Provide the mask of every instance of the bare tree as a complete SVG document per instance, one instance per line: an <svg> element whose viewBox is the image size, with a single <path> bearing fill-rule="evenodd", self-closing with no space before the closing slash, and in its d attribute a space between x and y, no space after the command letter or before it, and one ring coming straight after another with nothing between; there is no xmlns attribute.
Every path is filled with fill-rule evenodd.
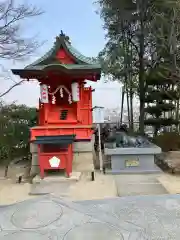
<svg viewBox="0 0 180 240"><path fill-rule="evenodd" d="M26 56L32 54L40 45L35 37L29 38L23 37L22 30L22 25L26 19L29 19L41 15L43 12L35 6L26 3L22 4L16 3L19 1L11 0L2 0L0 3L0 59L11 60L22 60ZM0 95L1 97L8 93L15 87L21 84L23 81L15 82L10 88Z"/></svg>
<svg viewBox="0 0 180 240"><path fill-rule="evenodd" d="M39 9L34 6L27 4L20 4L16 5L16 1L12 0L6 0L0 3L0 58L8 59L12 59L19 60L26 55L31 53L35 51L39 45L33 38L30 39L22 37L22 22L26 19L28 19L32 17L38 16L43 13Z"/></svg>

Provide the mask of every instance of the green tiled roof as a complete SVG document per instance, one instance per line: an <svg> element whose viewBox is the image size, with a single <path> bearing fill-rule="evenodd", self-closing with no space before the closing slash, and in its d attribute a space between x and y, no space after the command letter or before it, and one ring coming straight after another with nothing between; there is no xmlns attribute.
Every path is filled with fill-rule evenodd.
<svg viewBox="0 0 180 240"><path fill-rule="evenodd" d="M40 58L38 59L34 62L26 67L24 68L29 68L27 67L32 66L40 64L45 61L48 57L52 55L54 51L54 47L52 48L44 55Z"/></svg>
<svg viewBox="0 0 180 240"><path fill-rule="evenodd" d="M92 73L97 74L99 80L100 78L101 70L101 66L98 64L65 64L57 63L58 62L50 64L44 65L30 65L27 67L23 69L12 69L13 74L22 76L27 74L28 75L30 74L31 76L31 73L37 75L35 74L40 74L49 70L54 71L58 71L63 72L66 74L86 74L90 74Z"/></svg>
<svg viewBox="0 0 180 240"><path fill-rule="evenodd" d="M12 72L16 75L18 75L22 77L31 76L35 76L40 75L44 72L48 71L49 70L61 72L61 71L65 73L66 74L89 74L93 73L96 74L98 79L100 79L101 71L101 65L96 61L83 55L72 46L69 40L69 37L65 36L62 31L61 34L57 37L53 47L43 56L31 64L27 66L23 69L13 69ZM74 61L74 64L63 64L57 59L57 55L58 51L63 48Z"/></svg>
<svg viewBox="0 0 180 240"><path fill-rule="evenodd" d="M75 62L75 64L74 65L78 65L80 69L86 68L91 69L97 68L101 68L100 64L96 61L83 55L77 50L72 46L69 40L69 37L65 36L65 35L62 31L61 34L57 37L56 38L56 42L55 42L53 47L42 57L26 67L25 69L31 69L32 67L39 66L37 67L44 65L44 66L47 65L49 66L55 62L57 63L57 61L56 56L58 51L62 48L64 48L74 60ZM70 66L66 68L68 69L69 67L71 68L73 67L73 64ZM76 67L74 66L74 69L76 69ZM81 64L82 66L81 68L80 66Z"/></svg>
<svg viewBox="0 0 180 240"><path fill-rule="evenodd" d="M85 64L81 65L75 64L65 64L55 63L51 63L53 64L41 65L31 65L25 68L25 69L30 70L45 70L49 68L50 69L61 68L59 67L69 70L81 70L85 69L87 70L96 69L100 68L100 65L94 64L89 65Z"/></svg>
<svg viewBox="0 0 180 240"><path fill-rule="evenodd" d="M90 58L86 57L83 55L76 49L70 44L66 41L66 45L68 49L76 59L78 59L84 63L89 64L99 64Z"/></svg>

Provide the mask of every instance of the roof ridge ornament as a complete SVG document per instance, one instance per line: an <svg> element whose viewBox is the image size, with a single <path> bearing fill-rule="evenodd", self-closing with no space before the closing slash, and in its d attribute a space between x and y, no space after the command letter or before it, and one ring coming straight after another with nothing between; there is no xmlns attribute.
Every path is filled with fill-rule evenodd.
<svg viewBox="0 0 180 240"><path fill-rule="evenodd" d="M70 44L71 44L71 42L69 36L67 36L61 29L61 34L60 32L59 36L56 36L56 42L61 40L62 39L66 41Z"/></svg>

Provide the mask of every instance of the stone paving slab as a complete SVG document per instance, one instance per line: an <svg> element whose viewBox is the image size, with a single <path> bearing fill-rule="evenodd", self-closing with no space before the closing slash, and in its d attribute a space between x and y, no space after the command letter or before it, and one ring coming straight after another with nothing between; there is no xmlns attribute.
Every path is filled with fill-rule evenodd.
<svg viewBox="0 0 180 240"><path fill-rule="evenodd" d="M93 200L89 201L73 202L51 196L46 196L5 207L0 207L0 240L17 240L21 239L32 240L30 239L39 240L87 240L107 240L105 239L117 240L179 240L180 230L180 195L160 195L162 196L126 197L103 200Z"/></svg>
<svg viewBox="0 0 180 240"><path fill-rule="evenodd" d="M69 178L65 177L67 176L62 175L48 176L46 177L42 180L40 176L38 175L33 179L33 183L34 183L37 184L35 183L48 182L52 182L56 183L59 182L57 183L64 182L62 183L67 182L76 182L80 180L82 175L82 173L80 172L72 172Z"/></svg>
<svg viewBox="0 0 180 240"><path fill-rule="evenodd" d="M67 195L69 188L72 183L68 182L53 182L41 181L40 183L32 184L30 188L30 192L29 195L40 195L53 194L57 194L62 197Z"/></svg>
<svg viewBox="0 0 180 240"><path fill-rule="evenodd" d="M160 175L152 174L139 174L137 175L121 175L115 176L115 181L116 183L118 196L128 196L147 195L156 195L165 194L169 193L167 191L161 183L159 182L158 177Z"/></svg>
<svg viewBox="0 0 180 240"><path fill-rule="evenodd" d="M167 192L165 188L160 184L129 184L125 186L127 187L121 188L120 189L121 185L119 188L118 192L118 196L127 196L148 195L152 195L167 194Z"/></svg>
<svg viewBox="0 0 180 240"><path fill-rule="evenodd" d="M133 182L140 183L157 183L157 181L158 177L164 175L162 174L132 174L130 175L126 174L128 175L123 175L115 176L116 179L120 179L122 181L120 182L131 183L135 183Z"/></svg>
<svg viewBox="0 0 180 240"><path fill-rule="evenodd" d="M97 173L95 175L95 181L91 181L90 174L84 173L81 177L81 181L53 181L45 178L45 179L40 181L39 183L33 184L30 187L30 195L41 195L52 194L57 197L64 197L69 198L72 200L81 200L96 199L100 199L112 197L116 197L117 195L117 189L115 184L114 177L109 175L109 176L103 175L105 174Z"/></svg>

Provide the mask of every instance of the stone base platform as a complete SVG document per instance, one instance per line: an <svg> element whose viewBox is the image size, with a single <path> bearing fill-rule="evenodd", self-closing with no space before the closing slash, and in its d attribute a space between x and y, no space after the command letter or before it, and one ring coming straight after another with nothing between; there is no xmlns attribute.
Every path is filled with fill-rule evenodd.
<svg viewBox="0 0 180 240"><path fill-rule="evenodd" d="M150 146L152 147L146 148L131 148L133 147L127 148L117 148L111 149L105 148L105 155L110 157L111 159L111 169L112 169L111 173L114 174L122 173L125 174L131 174L129 173L136 174L153 173L157 173L161 171L155 164L154 162L154 158L155 154L159 154L161 153L161 149L155 145Z"/></svg>
<svg viewBox="0 0 180 240"><path fill-rule="evenodd" d="M111 174L115 175L124 174L158 174L162 172L162 171L159 167L154 164L153 168L151 169L146 169L148 170L141 168L143 169L131 169L119 170L115 170L113 169L114 170L108 169L106 170L106 174Z"/></svg>

